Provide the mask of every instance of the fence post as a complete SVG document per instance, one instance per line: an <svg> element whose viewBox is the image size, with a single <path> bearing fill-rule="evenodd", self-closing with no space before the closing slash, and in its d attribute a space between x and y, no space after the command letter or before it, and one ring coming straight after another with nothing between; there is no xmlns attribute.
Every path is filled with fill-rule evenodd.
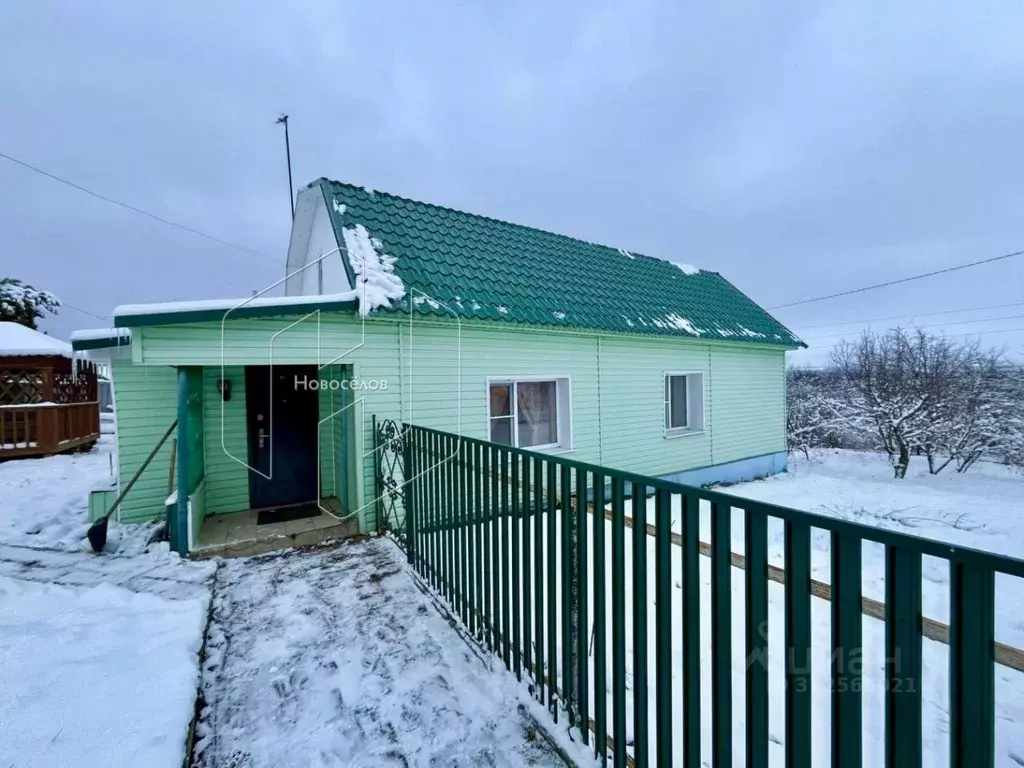
<svg viewBox="0 0 1024 768"><path fill-rule="evenodd" d="M401 433L402 437L402 446L403 464L402 468L404 516L407 562L413 565L415 557L415 538L414 505L412 485L415 478L415 471L412 448L413 430L407 425L403 424Z"/></svg>

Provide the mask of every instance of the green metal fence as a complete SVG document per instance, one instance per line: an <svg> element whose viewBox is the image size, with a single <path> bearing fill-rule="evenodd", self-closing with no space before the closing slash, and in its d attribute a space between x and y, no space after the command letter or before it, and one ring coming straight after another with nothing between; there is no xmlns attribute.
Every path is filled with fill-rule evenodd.
<svg viewBox="0 0 1024 768"><path fill-rule="evenodd" d="M389 439L401 445L403 489L400 539L414 568L450 605L472 634L502 659L557 719L566 718L596 755L617 765L731 765L742 753L748 766L768 766L770 749L783 750L786 766L812 766L812 529L828 532L830 575L830 733L814 735L830 742L831 763L838 768L863 765L862 551L868 541L885 548L884 763L898 767L922 765L922 557L942 558L949 566L949 753L951 766L992 766L995 759L994 615L996 573L1024 578L1024 562L716 492L406 424ZM785 579L773 620L769 592L769 526L783 529ZM769 702L769 627L782 620L784 691ZM741 510L744 571L734 568L733 509ZM770 746L769 711L784 708L784 744ZM701 506L710 523L710 552L700 541ZM732 686L738 662L744 683L737 707Z"/></svg>

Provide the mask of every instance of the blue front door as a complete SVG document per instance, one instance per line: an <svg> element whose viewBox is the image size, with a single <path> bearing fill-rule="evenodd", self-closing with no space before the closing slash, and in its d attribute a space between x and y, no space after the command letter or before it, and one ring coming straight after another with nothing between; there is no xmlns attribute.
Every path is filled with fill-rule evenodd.
<svg viewBox="0 0 1024 768"><path fill-rule="evenodd" d="M249 475L250 508L258 509L310 502L318 499L317 444L318 412L318 391L307 384L318 379L317 366L276 366L250 366L246 368L245 387L250 470Z"/></svg>

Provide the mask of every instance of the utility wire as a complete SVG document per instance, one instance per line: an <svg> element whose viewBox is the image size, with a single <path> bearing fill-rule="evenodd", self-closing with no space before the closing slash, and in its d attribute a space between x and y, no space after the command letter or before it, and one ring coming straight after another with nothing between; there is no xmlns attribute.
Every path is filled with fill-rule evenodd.
<svg viewBox="0 0 1024 768"><path fill-rule="evenodd" d="M768 309L773 310L797 306L865 292L881 288L918 280L929 277L952 272L1024 255L1024 249L981 260L898 279L854 289L769 307Z"/></svg>
<svg viewBox="0 0 1024 768"><path fill-rule="evenodd" d="M272 257L248 247L230 242L188 226L164 218L158 215L121 201L106 196L9 155L0 152L0 158L4 159L103 201L142 215L161 223L198 236L228 247L268 259Z"/></svg>
<svg viewBox="0 0 1024 768"><path fill-rule="evenodd" d="M64 301L61 301L60 308L67 308L81 313L107 322L112 322L112 317L100 315L68 303Z"/></svg>
<svg viewBox="0 0 1024 768"><path fill-rule="evenodd" d="M912 325L909 329L924 329L953 326L958 325L1000 321L1010 319L1017 319L1024 318L1024 315L1018 314L1016 315L1004 316L992 318L986 318L945 323L933 323L922 325ZM866 329L847 332L811 335L804 338L826 338L848 336ZM974 333L988 333L989 331L982 330Z"/></svg>
<svg viewBox="0 0 1024 768"><path fill-rule="evenodd" d="M943 310L931 312L922 312L901 316L891 316L882 318L862 319L803 326L792 326L798 329L811 329L876 322L884 322L892 320L911 319L918 317L928 317L938 315L978 311L1001 308L1024 306L1024 302L1014 302L1014 303L990 305L968 308Z"/></svg>

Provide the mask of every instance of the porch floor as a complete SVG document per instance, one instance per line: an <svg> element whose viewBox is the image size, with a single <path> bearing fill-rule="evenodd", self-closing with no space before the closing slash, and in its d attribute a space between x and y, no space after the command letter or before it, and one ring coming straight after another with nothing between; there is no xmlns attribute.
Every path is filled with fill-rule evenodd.
<svg viewBox="0 0 1024 768"><path fill-rule="evenodd" d="M230 557L244 557L292 547L310 546L332 539L348 538L358 534L358 520L354 518L342 521L324 512L314 517L262 525L257 524L259 510L246 510L240 512L207 516L204 520L197 541L190 554L197 558L217 556ZM337 498L321 499L321 504L336 515L341 515L341 506Z"/></svg>

